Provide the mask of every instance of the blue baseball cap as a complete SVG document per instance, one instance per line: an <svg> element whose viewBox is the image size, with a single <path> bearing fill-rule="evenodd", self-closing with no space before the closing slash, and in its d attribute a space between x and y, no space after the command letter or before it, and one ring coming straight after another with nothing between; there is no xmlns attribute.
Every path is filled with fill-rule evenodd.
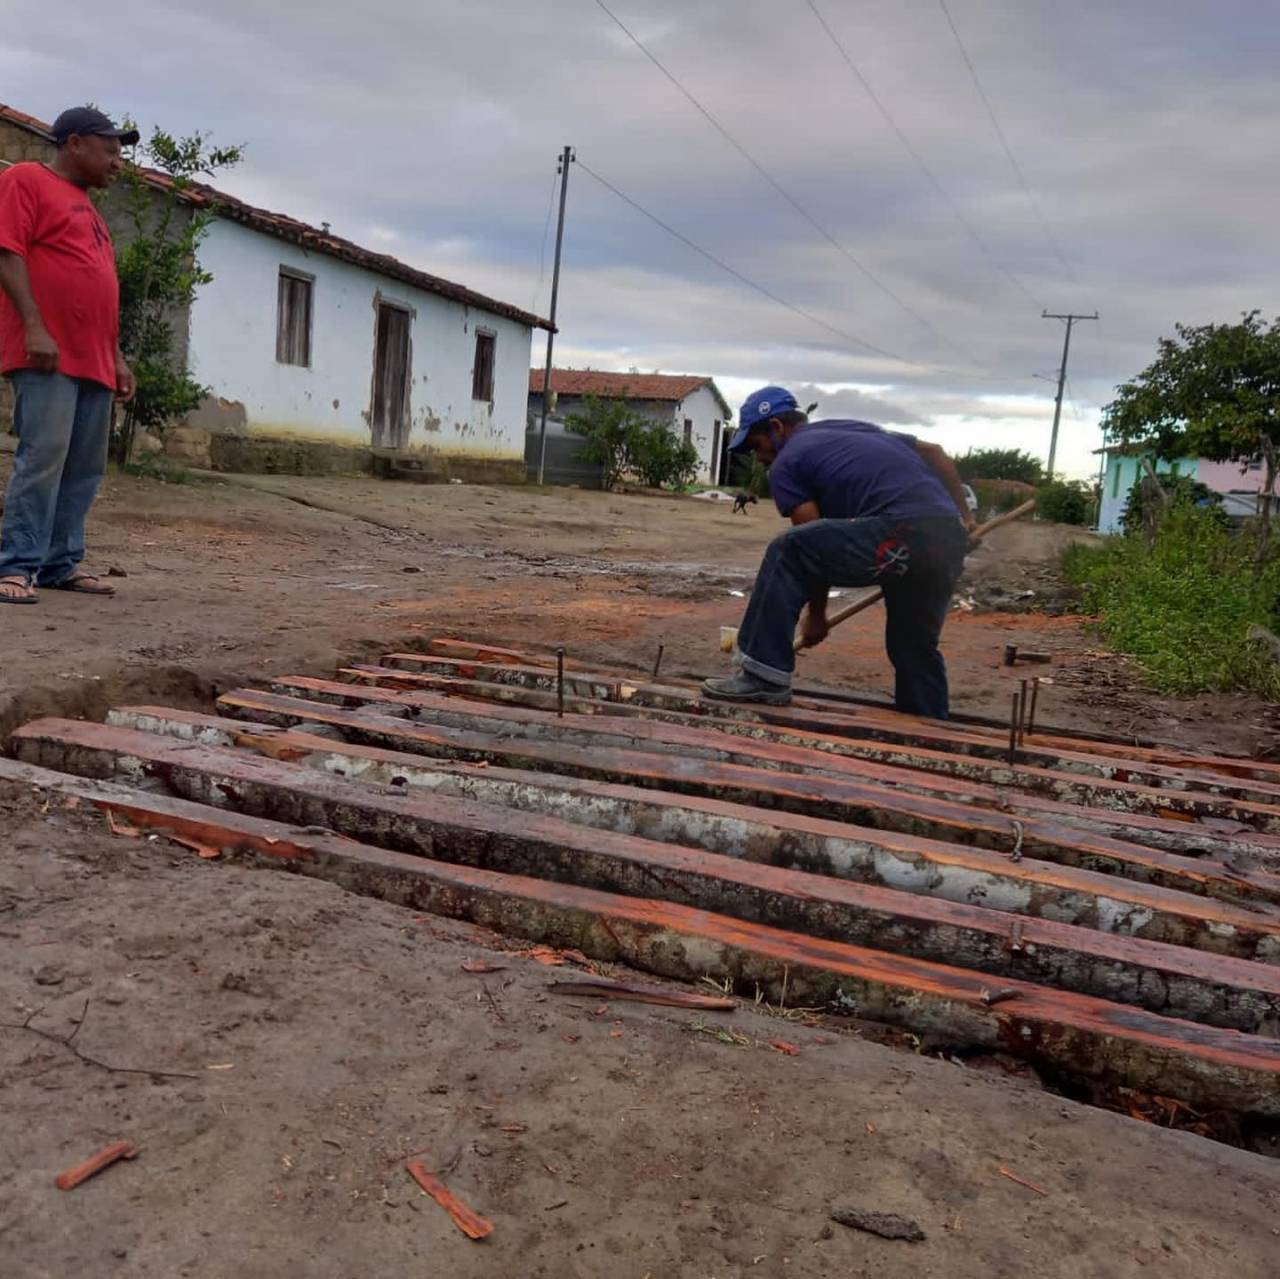
<svg viewBox="0 0 1280 1279"><path fill-rule="evenodd" d="M798 403L793 394L784 388L776 385L769 385L758 390L748 397L740 409L738 428L730 442L729 451L735 453L743 451L751 431L762 423L783 412L798 409Z"/></svg>

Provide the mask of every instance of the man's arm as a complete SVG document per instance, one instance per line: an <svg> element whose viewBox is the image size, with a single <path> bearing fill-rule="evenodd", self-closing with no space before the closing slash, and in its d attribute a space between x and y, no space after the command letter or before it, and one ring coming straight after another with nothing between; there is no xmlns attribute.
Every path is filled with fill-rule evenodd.
<svg viewBox="0 0 1280 1279"><path fill-rule="evenodd" d="M918 440L914 443L916 450L940 479L953 501L966 528L974 527L975 521L966 501L961 478L952 460L942 447L934 443Z"/></svg>
<svg viewBox="0 0 1280 1279"><path fill-rule="evenodd" d="M809 599L801 628L802 647L812 647L822 642L829 632L826 614L828 603L828 588L824 586ZM790 511L790 518L793 526L799 526L821 518L821 514L816 502L811 500L800 503Z"/></svg>
<svg viewBox="0 0 1280 1279"><path fill-rule="evenodd" d="M133 399L136 392L136 380L118 344L116 350L116 399L122 402L127 402Z"/></svg>
<svg viewBox="0 0 1280 1279"><path fill-rule="evenodd" d="M0 250L0 287L15 307L25 328L27 353L33 368L43 371L56 371L59 359L58 347L46 326L33 294L25 260L20 254L7 250Z"/></svg>

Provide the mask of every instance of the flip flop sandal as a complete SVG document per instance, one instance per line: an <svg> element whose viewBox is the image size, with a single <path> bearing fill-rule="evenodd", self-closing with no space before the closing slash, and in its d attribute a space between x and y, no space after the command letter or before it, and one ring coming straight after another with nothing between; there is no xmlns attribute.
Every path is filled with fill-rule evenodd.
<svg viewBox="0 0 1280 1279"><path fill-rule="evenodd" d="M0 604L33 605L39 601L35 593L18 596L0 593ZM0 585L13 586L20 584L15 580L6 580ZM29 587L30 583L22 583Z"/></svg>
<svg viewBox="0 0 1280 1279"><path fill-rule="evenodd" d="M116 593L115 588L104 584L93 575L85 574L74 576L46 589L102 596L111 596Z"/></svg>

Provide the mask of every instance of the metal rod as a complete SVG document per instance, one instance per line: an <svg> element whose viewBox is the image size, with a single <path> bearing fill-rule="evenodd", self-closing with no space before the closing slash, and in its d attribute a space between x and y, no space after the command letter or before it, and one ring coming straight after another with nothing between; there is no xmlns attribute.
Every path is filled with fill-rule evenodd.
<svg viewBox="0 0 1280 1279"><path fill-rule="evenodd" d="M664 643L659 643L653 669L652 674L655 679L658 677L660 668L664 653Z"/></svg>
<svg viewBox="0 0 1280 1279"><path fill-rule="evenodd" d="M540 419L537 483L540 487L544 483L546 450L546 428L551 389L554 338L556 329L556 321L569 166L575 158L571 146L564 146L560 157L558 170L561 179L558 222L556 239L548 331Z"/></svg>
<svg viewBox="0 0 1280 1279"><path fill-rule="evenodd" d="M1018 735L1020 743L1025 740L1025 726L1026 712L1028 705L1028 680L1022 679L1021 684L1018 712L1019 730Z"/></svg>
<svg viewBox="0 0 1280 1279"><path fill-rule="evenodd" d="M556 649L557 667L557 692L558 704L557 715L563 718L565 702L564 667L565 649L561 647Z"/></svg>
<svg viewBox="0 0 1280 1279"><path fill-rule="evenodd" d="M1032 734L1034 731L1034 725L1040 682L1040 677L1033 677L1032 684L1029 712L1027 717L1026 734Z"/></svg>
<svg viewBox="0 0 1280 1279"><path fill-rule="evenodd" d="M1019 722L1018 711L1019 695L1015 692L1012 698L1009 732L1008 763L1012 766L1016 760L1017 735Z"/></svg>

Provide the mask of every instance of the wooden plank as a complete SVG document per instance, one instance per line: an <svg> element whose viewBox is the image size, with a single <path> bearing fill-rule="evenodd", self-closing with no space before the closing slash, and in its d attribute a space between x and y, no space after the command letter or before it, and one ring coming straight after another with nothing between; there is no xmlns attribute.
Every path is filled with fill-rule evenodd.
<svg viewBox="0 0 1280 1279"><path fill-rule="evenodd" d="M1235 904L1025 857L1016 861L981 849L693 796L515 769L446 762L405 751L429 729L320 704L295 703L294 721L320 729L353 729L390 748L385 750L244 721L148 706L117 708L107 719L112 724L215 746L236 746L347 777L387 785L422 786L446 794L727 855L941 898L1240 957L1280 960L1280 907Z"/></svg>
<svg viewBox="0 0 1280 1279"><path fill-rule="evenodd" d="M566 690L580 696L652 709L676 711L704 718L754 721L845 736L875 736L912 745L997 758L1008 748L993 731L970 728L959 730L942 721L900 715L893 711L839 713L824 705L813 709L803 706L772 707L755 704L736 704L701 698L695 690L668 685L657 685L630 677L575 670L566 674ZM556 673L543 668L460 661L421 654L399 653L386 656L381 669L398 668L427 674L541 690L555 689ZM1280 765L1237 757L1191 754L1170 749L1128 747L1109 742L1093 753L1107 760L1123 759L1188 769L1280 785ZM1025 753L1049 752L1036 763L1049 766L1057 753L1081 754L1082 742L1032 734L1020 749ZM355 663L353 670L380 669L372 664Z"/></svg>
<svg viewBox="0 0 1280 1279"><path fill-rule="evenodd" d="M1215 1024L1252 1031L1280 1029L1280 967L1033 918L1014 921L1001 912L741 860L601 829L587 830L563 819L399 787L370 787L283 761L107 725L50 719L25 726L14 735L22 759L91 774L106 770L160 779L181 797L204 803L226 797L239 811L274 819L300 820L402 851L459 863L676 902L810 934L974 968L1002 978L1011 975Z"/></svg>
<svg viewBox="0 0 1280 1279"><path fill-rule="evenodd" d="M990 1003L990 979L980 973L799 934L684 906L430 860L101 781L87 781L9 760L0 760L0 778L23 781L118 812L133 824L178 834L197 844L224 848L418 910L433 911L527 939L578 948L592 958L620 962L667 977L695 980L710 976L777 1001L785 983L790 999L818 1005L840 1000L866 1018L897 1025L953 1046L1004 1051L1052 1070L1160 1092L1199 1107L1280 1117L1280 1040L1191 1022L1010 978L1002 981L1001 1001Z"/></svg>
<svg viewBox="0 0 1280 1279"><path fill-rule="evenodd" d="M1184 821L1205 818L1238 823L1263 833L1280 835L1280 788L1169 768L1133 769L1087 756L1055 756L1062 768L1054 769L903 745L814 734L762 734L731 749L723 731L694 721L693 725L652 724L644 730L626 729L633 736L680 745L712 744L782 769L834 771L944 794L956 792L950 780L925 780L908 773L935 773L989 785L1008 786L1075 806L1098 807ZM394 676L379 677L378 686L396 685ZM379 668L359 666L360 673L372 675Z"/></svg>
<svg viewBox="0 0 1280 1279"><path fill-rule="evenodd" d="M822 773L802 774L638 751L574 747L551 741L515 739L469 742L464 731L438 726L412 748L451 758L478 760L695 794L711 795L743 803L1011 852L1017 846L1027 855L1231 899L1250 893L1269 901L1280 901L1280 875L1254 868L1246 858L1269 856L1268 835L1227 835L1140 815L1082 809L1009 791L990 789L980 802L973 783L954 782L945 799L921 785L885 786ZM341 704L360 706L363 694L350 686L297 677L272 682ZM1230 861L1167 852L1152 846L1158 837L1184 849L1220 850Z"/></svg>

